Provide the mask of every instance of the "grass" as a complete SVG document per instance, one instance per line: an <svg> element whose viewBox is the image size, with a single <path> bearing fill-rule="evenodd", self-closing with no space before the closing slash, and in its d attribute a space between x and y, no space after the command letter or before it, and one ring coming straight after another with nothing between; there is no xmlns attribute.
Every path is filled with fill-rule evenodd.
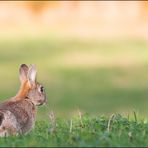
<svg viewBox="0 0 148 148"><path fill-rule="evenodd" d="M20 146L31 147L35 146L42 147L50 147L48 146L57 147L84 147L118 147L122 146L127 147L139 147L148 146L148 123L143 120L140 120L136 118L130 119L119 114L115 114L110 117L104 116L92 116L85 114L81 116L73 116L71 119L57 118L53 121L53 119L48 121L37 121L35 129L28 134L24 136L12 137L4 138L0 138L1 147L7 146L12 147L16 147Z"/></svg>
<svg viewBox="0 0 148 148"><path fill-rule="evenodd" d="M36 63L38 70L38 80L44 84L48 99L48 105L40 107L38 111L37 121L35 129L27 135L17 137L0 138L0 146L69 146L148 146L147 136L148 131L147 114L148 95L147 91L148 85L148 49L147 51L148 41L139 39L103 40L98 39L93 40L73 38L52 38L48 35L45 36L8 39L1 38L0 43L0 66L1 70L0 75L0 97L1 101L15 95L19 87L18 66L23 63L29 64ZM140 116L137 118L136 113L132 118L121 116L120 114L128 115L133 109L139 112ZM48 120L48 112L53 110L57 116L56 120ZM77 108L82 112L87 112L90 114L81 116L73 117L76 113ZM114 112L116 114L111 117Z"/></svg>
<svg viewBox="0 0 148 148"><path fill-rule="evenodd" d="M70 116L79 108L80 110L94 114L104 114L109 115L113 113L127 113L134 109L140 112L143 116L147 116L147 104L148 92L147 94L148 79L147 75L148 71L148 43L146 40L136 39L103 40L97 39L93 40L73 38L52 38L49 35L37 37L29 37L9 39L5 39L1 38L0 43L0 65L1 69L0 78L1 85L0 86L0 97L2 102L5 99L15 95L19 87L18 68L20 64L25 63L29 64L34 62L37 66L38 70L38 80L44 84L48 99L48 108L55 111L58 116ZM38 119L43 119L43 115L46 111L45 107L40 107L38 115Z"/></svg>

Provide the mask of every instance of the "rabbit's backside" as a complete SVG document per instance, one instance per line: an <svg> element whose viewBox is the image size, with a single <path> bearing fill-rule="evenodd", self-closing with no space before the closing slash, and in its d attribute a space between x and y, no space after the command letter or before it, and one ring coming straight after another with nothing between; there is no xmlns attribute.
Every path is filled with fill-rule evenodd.
<svg viewBox="0 0 148 148"><path fill-rule="evenodd" d="M23 134L28 132L33 128L35 121L36 106L38 106L43 104L46 102L46 98L43 86L37 82L36 81L36 69L34 65L31 65L29 68L27 65L23 64L20 67L20 74L21 86L19 91L17 95L1 104L0 105L0 136L5 136L12 135Z"/></svg>

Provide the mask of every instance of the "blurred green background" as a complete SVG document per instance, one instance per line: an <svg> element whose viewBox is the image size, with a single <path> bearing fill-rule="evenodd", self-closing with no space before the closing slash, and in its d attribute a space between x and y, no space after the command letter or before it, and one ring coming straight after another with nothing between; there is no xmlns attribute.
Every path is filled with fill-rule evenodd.
<svg viewBox="0 0 148 148"><path fill-rule="evenodd" d="M19 66L23 63L30 64L36 64L38 71L38 81L44 85L48 99L48 106L39 107L38 119L44 119L48 112L52 110L59 116L66 117L77 113L78 110L92 114L106 114L119 113L128 114L134 110L139 112L141 115L146 117L148 112L147 108L148 104L148 45L146 25L147 9L147 2L95 2L66 2L0 2L0 7L4 7L0 12L1 27L0 42L0 97L2 101L16 94L20 85L18 71ZM96 12L104 12L103 16L97 16ZM121 13L123 9L128 10L125 14ZM108 13L104 10L108 9ZM77 12L74 10L80 10ZM89 11L91 13L85 13Z"/></svg>

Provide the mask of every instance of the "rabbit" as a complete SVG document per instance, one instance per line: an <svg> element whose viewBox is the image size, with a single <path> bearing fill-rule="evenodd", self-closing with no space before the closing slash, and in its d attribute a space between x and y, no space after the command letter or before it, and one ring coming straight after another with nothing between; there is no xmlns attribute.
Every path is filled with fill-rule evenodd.
<svg viewBox="0 0 148 148"><path fill-rule="evenodd" d="M8 136L13 135L27 134L33 128L35 124L35 119L37 110L37 106L39 106L47 103L46 95L45 92L44 88L41 84L36 81L36 77L37 71L35 65L30 65L29 68L26 64L22 64L19 69L19 74L21 85L21 86L18 92L15 96L4 102L0 104L0 137Z"/></svg>

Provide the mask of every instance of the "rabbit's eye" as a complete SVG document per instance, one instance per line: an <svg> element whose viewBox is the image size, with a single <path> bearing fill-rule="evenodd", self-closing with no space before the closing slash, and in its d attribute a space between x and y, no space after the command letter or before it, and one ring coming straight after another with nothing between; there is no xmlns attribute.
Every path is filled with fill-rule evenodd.
<svg viewBox="0 0 148 148"><path fill-rule="evenodd" d="M44 92L44 87L42 85L40 88L41 93L42 92Z"/></svg>

